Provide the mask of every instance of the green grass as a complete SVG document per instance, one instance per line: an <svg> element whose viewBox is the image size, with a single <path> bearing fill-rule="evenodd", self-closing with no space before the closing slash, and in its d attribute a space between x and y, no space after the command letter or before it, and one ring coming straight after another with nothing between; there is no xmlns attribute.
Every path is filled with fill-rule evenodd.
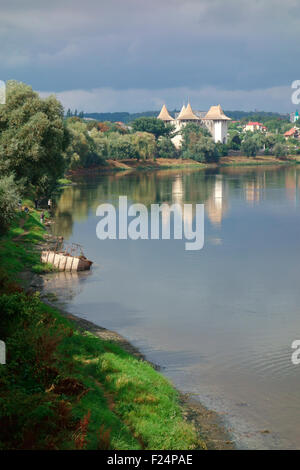
<svg viewBox="0 0 300 470"><path fill-rule="evenodd" d="M56 309L42 302L38 294L28 296L23 293L16 282L23 269L31 269L37 272L46 268L40 264L40 255L35 246L43 240L45 229L39 221L39 212L32 209L28 215L18 212L10 229L0 240L0 260L2 268L0 272L0 336L6 343L8 356L6 367L0 367L0 449L109 449L124 450L151 449L155 450L166 449L174 450L205 448L205 444L199 439L193 425L185 421L177 392L169 381L160 374L148 363L126 352L116 342L103 340L86 331L82 332Z"/></svg>
<svg viewBox="0 0 300 470"><path fill-rule="evenodd" d="M72 184L72 181L70 179L64 178L59 178L61 179L57 179L59 180L57 181L59 185L64 186L64 185L68 185Z"/></svg>
<svg viewBox="0 0 300 470"><path fill-rule="evenodd" d="M45 228L40 222L40 212L31 209L27 215L22 211L17 212L8 232L3 235L0 239L0 266L5 266L6 273L9 277L18 279L21 272L25 270L31 270L40 273L48 272L54 269L49 265L45 265L40 262L40 253L35 246L44 241ZM49 217L49 213L45 212L45 218Z"/></svg>
<svg viewBox="0 0 300 470"><path fill-rule="evenodd" d="M281 160L273 161L267 162L269 161L258 161L254 159L256 158L249 158L249 161L245 162L237 162L223 163L219 163L218 166L223 166L221 167L228 166L259 166L278 165L285 165L289 164L291 165L295 164L289 160L284 160L286 161Z"/></svg>
<svg viewBox="0 0 300 470"><path fill-rule="evenodd" d="M37 294L28 296L21 292L9 292L0 296L0 307L3 316L0 325L0 336L6 341L8 356L7 366L0 368L0 449L44 449L48 448L63 449L75 448L128 450L145 449L159 450L164 449L175 450L205 448L198 438L193 425L184 421L177 392L169 382L148 363L129 354L115 342L103 340L86 331L81 333L71 321L62 316L58 310L43 303ZM77 435L81 438L81 443L75 440ZM82 422L86 422L86 427L82 429Z"/></svg>
<svg viewBox="0 0 300 470"><path fill-rule="evenodd" d="M175 165L162 165L158 168L161 169L180 169L199 168L208 168L209 166L209 164L199 162L195 163L197 162L193 163L189 163L185 164L183 163Z"/></svg>
<svg viewBox="0 0 300 470"><path fill-rule="evenodd" d="M88 332L81 334L75 332L73 336L67 338L60 348L63 356L67 354L71 356L80 373L82 382L92 388L91 397L88 393L84 399L85 406L92 410L93 423L90 435L91 443L93 442L93 430L104 424L112 429L111 442L113 448L120 449L132 449L144 447L148 449L191 449L199 446L195 431L191 425L183 421L182 414L178 399L178 394L169 382L160 374L156 372L150 364L131 355L112 342L101 340ZM108 410L108 403L101 400L101 404L94 399L95 393L107 395L114 412ZM101 384L101 388L91 384L90 377L94 378L96 382Z"/></svg>

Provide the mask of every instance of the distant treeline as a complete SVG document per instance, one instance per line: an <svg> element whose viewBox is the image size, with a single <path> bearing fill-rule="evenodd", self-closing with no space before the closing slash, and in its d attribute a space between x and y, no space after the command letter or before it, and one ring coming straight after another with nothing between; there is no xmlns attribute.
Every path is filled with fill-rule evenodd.
<svg viewBox="0 0 300 470"><path fill-rule="evenodd" d="M100 122L110 121L111 122L122 122L127 124L135 119L143 116L150 117L157 116L159 113L159 111L145 111L147 112L139 113L118 112L110 113L84 113L84 118L92 119L96 120Z"/></svg>
<svg viewBox="0 0 300 470"><path fill-rule="evenodd" d="M225 114L233 120L239 121L238 120L248 121L248 120L262 122L275 119L281 119L285 120L290 118L288 114L282 114L274 112L254 111L225 111Z"/></svg>
<svg viewBox="0 0 300 470"><path fill-rule="evenodd" d="M140 113L117 112L111 113L80 113L80 117L96 120L100 122L108 121L113 122L123 122L127 124L135 119L143 116L150 117L156 116L159 114L159 110L154 111L148 111ZM274 119L288 119L290 115L271 112L239 111L225 111L225 114L233 120L241 120L264 121ZM172 116L181 110L174 110L170 112ZM70 115L78 115L75 112Z"/></svg>

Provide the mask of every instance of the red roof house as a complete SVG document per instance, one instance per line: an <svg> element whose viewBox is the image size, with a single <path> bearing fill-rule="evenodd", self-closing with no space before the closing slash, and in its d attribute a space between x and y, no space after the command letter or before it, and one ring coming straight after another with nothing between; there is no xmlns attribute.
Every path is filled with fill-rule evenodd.
<svg viewBox="0 0 300 470"><path fill-rule="evenodd" d="M292 128L283 134L287 138L291 137L298 138L299 136L299 130L296 128L294 127Z"/></svg>

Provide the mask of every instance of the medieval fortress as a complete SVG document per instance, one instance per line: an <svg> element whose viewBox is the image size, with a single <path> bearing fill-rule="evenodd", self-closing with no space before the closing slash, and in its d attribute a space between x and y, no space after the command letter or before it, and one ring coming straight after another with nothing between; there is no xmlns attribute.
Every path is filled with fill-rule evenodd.
<svg viewBox="0 0 300 470"><path fill-rule="evenodd" d="M180 131L187 123L192 122L197 124L200 126L206 126L210 132L215 143L219 142L223 143L227 143L228 123L231 119L225 115L220 105L211 107L207 113L193 111L189 102L185 108L184 104L179 114L172 118L164 104L157 118L161 120L166 124L171 124L175 126L177 134L172 140L176 148L180 148L182 141L182 135Z"/></svg>

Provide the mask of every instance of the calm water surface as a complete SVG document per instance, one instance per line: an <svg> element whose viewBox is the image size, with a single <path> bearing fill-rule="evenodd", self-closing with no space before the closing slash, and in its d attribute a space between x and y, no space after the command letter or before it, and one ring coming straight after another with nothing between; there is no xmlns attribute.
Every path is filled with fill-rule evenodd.
<svg viewBox="0 0 300 470"><path fill-rule="evenodd" d="M190 393L211 408L221 413L240 447L261 448L300 448L300 367L291 363L291 341L300 338L300 292L299 287L300 253L299 249L300 231L300 170L293 168L268 168L256 167L255 169L227 168L211 172L168 170L156 172L122 173L111 175L87 177L74 186L66 188L59 198L54 231L69 241L81 243L88 257L95 261L91 273L69 276L64 274L48 276L47 289L51 291L69 287L68 296L64 298L69 311L107 328L116 330L140 348L150 360L161 365L163 373L171 379L179 389ZM127 195L129 201L146 203L205 203L205 242L203 250L191 252L185 251L183 241L99 241L96 237L96 207L103 202L117 202L119 195Z"/></svg>

